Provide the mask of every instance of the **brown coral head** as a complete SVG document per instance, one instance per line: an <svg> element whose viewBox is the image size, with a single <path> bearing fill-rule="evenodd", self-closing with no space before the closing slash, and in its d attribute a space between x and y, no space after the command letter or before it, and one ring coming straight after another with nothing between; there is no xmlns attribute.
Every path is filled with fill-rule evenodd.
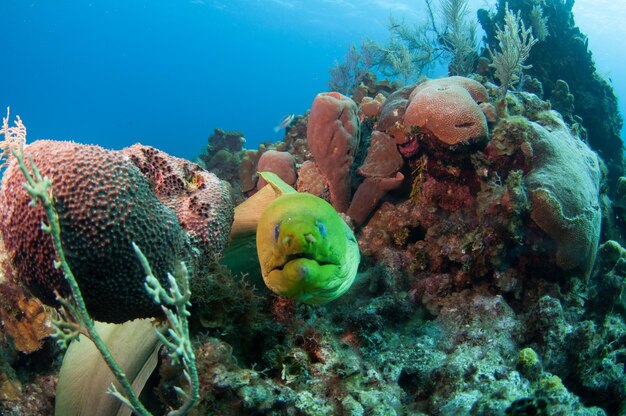
<svg viewBox="0 0 626 416"><path fill-rule="evenodd" d="M428 81L417 86L411 94L404 118L403 124L407 130L417 126L432 133L439 141L448 145L454 145L486 137L488 133L487 121L483 112L477 103L487 101L487 93L483 86L475 81L460 77L453 77Z"/></svg>
<svg viewBox="0 0 626 416"><path fill-rule="evenodd" d="M234 214L234 209L229 185L224 181L220 180L217 176L186 160L172 156L153 147L136 144L121 151L126 156L136 165L150 183L154 185L153 191L162 204L174 212L178 221L191 238L192 242L202 250L205 257L210 258L221 253L227 243Z"/></svg>
<svg viewBox="0 0 626 416"><path fill-rule="evenodd" d="M46 140L35 142L25 147L24 151L44 175L51 179L66 258L82 291L87 308L94 319L111 322L121 322L135 318L153 316L160 313L160 309L146 292L144 286L145 275L131 247L131 242L137 243L150 262L157 277L167 286L166 274L174 270L179 261L190 256L187 236L172 211L159 202L143 174L122 154L95 146ZM41 205L30 206L31 197L21 185L25 178L16 162L12 161L5 172L0 190L0 230L8 258L15 273L15 281L28 288L44 302L55 304L55 289L64 294L69 293L62 272L54 267L56 253L50 236L42 230L41 224L46 217Z"/></svg>

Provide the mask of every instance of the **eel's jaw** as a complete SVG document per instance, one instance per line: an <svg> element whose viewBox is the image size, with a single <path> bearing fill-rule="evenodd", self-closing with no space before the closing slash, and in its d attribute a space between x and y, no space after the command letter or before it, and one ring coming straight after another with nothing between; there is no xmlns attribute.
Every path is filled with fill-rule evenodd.
<svg viewBox="0 0 626 416"><path fill-rule="evenodd" d="M334 285L329 284L339 273L339 265L331 263L320 262L308 256L304 257L292 256L288 257L285 264L278 267L273 268L264 278L266 285L275 293L279 295L291 297L306 303L325 303L335 298L331 295L326 295L327 291L333 293Z"/></svg>

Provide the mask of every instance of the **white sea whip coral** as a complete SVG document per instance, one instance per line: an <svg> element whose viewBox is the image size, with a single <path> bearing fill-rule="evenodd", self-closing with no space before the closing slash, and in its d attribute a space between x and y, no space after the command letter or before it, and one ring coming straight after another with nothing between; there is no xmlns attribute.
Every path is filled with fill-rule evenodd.
<svg viewBox="0 0 626 416"><path fill-rule="evenodd" d="M2 129L0 129L0 135L4 135L4 140L0 140L0 168L9 161L12 156L13 158L13 151L20 153L22 153L26 140L26 128L19 116L16 117L15 126L11 127L9 126L10 112L10 108L7 108L7 116L3 118L3 122ZM1 159L5 159L4 163Z"/></svg>
<svg viewBox="0 0 626 416"><path fill-rule="evenodd" d="M532 33L532 28L526 28L524 23L520 16L520 11L513 15L506 2L505 6L504 27L496 26L496 37L500 51L495 52L489 48L489 52L492 62L490 66L495 69L495 77L500 81L501 87L501 100L498 106L502 116L505 111L506 101L506 94L509 88L520 80L522 71L531 68L533 65L524 65L532 47L537 42Z"/></svg>

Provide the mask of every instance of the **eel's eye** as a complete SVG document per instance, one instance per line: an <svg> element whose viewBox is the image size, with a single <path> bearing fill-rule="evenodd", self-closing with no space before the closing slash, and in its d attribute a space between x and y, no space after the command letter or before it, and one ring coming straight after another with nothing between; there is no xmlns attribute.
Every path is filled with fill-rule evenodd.
<svg viewBox="0 0 626 416"><path fill-rule="evenodd" d="M316 224L320 233L320 235L323 237L321 238L325 238L327 234L327 230L325 224L319 221L317 221Z"/></svg>
<svg viewBox="0 0 626 416"><path fill-rule="evenodd" d="M280 232L280 224L276 224L274 228L273 235L274 233L274 241L278 241L279 236Z"/></svg>

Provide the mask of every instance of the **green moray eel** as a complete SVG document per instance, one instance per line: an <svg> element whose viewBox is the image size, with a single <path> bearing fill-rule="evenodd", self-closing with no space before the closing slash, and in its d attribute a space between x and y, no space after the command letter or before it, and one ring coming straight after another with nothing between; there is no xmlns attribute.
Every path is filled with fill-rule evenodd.
<svg viewBox="0 0 626 416"><path fill-rule="evenodd" d="M268 288L278 295L290 297L302 302L312 304L322 304L333 300L345 293L350 287L355 279L360 259L360 253L356 239L351 229L330 204L318 197L307 193L299 193L287 185L275 174L264 172L261 175L280 196L273 200L261 213L256 230L256 243L259 262L264 281Z"/></svg>

